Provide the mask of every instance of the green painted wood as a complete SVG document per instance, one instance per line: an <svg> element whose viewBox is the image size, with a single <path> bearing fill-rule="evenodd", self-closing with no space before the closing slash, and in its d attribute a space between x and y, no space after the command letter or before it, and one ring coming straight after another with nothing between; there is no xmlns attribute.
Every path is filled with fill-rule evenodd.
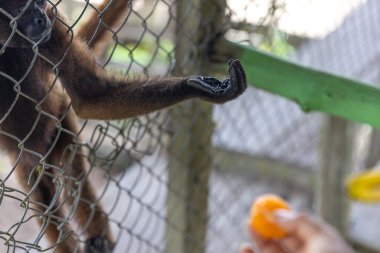
<svg viewBox="0 0 380 253"><path fill-rule="evenodd" d="M241 61L246 70L249 83L256 87L287 98L292 100L300 105L305 112L316 111L338 116L355 121L369 124L374 127L380 128L380 89L368 85L364 83L319 71L298 65L258 50L254 48L225 41L221 47L235 53Z"/></svg>

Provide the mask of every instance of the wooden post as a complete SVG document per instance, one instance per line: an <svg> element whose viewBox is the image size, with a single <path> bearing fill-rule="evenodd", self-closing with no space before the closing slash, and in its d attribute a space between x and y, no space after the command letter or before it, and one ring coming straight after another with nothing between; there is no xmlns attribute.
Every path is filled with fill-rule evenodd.
<svg viewBox="0 0 380 253"><path fill-rule="evenodd" d="M356 124L337 117L330 116L325 118L321 140L320 161L320 166L318 171L316 193L316 209L318 214L329 223L338 229L341 233L346 233L348 210L348 203L344 188L344 181L348 173L352 171L354 164L352 160L356 149L355 146Z"/></svg>
<svg viewBox="0 0 380 253"><path fill-rule="evenodd" d="M171 110L171 120L170 125L174 132L169 145L169 189L167 203L167 212L168 222L166 236L167 242L165 252L170 253L200 253L205 252L208 217L208 206L209 180L212 164L212 153L211 136L213 127L212 116L212 104L199 100L192 100L181 104ZM225 13L225 5L224 0L211 1L197 0L176 0L177 13L176 66L174 71L175 75L186 75L201 74L206 75L208 71L208 57L207 53L208 47L215 34L220 31L219 27L222 23Z"/></svg>
<svg viewBox="0 0 380 253"><path fill-rule="evenodd" d="M371 131L370 144L368 152L368 155L365 164L366 168L364 169L369 169L374 168L377 164L380 158L380 130L376 129L372 129Z"/></svg>

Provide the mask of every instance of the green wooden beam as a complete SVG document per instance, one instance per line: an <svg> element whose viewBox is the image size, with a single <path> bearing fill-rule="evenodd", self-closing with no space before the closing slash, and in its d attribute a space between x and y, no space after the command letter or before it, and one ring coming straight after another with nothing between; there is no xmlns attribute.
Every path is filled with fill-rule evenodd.
<svg viewBox="0 0 380 253"><path fill-rule="evenodd" d="M319 71L295 64L288 61L250 47L230 42L224 40L219 42L216 46L217 52L227 56L239 58L246 70L249 83L256 87L287 98L299 104L305 112L316 111L338 116L355 121L369 124L374 127L380 128L380 89L368 85L364 83Z"/></svg>

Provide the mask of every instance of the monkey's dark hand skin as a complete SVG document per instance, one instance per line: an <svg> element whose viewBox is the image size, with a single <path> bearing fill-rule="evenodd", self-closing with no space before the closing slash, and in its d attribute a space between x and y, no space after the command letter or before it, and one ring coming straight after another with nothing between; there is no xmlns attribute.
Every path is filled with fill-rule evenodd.
<svg viewBox="0 0 380 253"><path fill-rule="evenodd" d="M246 76L244 69L239 61L240 60L230 60L228 70L229 74L229 78L223 81L210 77L196 76L188 79L187 84L195 89L197 89L200 97L204 99L209 101L222 103L235 98L244 92L247 87L247 83Z"/></svg>
<svg viewBox="0 0 380 253"><path fill-rule="evenodd" d="M84 253L112 253L113 245L110 244L110 243L105 237L101 236L99 237L90 238L86 240Z"/></svg>

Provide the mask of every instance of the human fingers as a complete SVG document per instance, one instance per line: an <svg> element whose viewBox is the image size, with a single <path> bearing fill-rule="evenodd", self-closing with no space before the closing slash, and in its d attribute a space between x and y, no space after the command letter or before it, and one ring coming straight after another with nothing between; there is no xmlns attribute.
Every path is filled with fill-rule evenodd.
<svg viewBox="0 0 380 253"><path fill-rule="evenodd" d="M331 233L330 228L322 221L318 220L314 217L306 213L297 213L290 211L285 211L281 210L274 213L276 224L286 231L288 236L297 238L302 241L308 240L310 238L318 234L326 232L327 233Z"/></svg>
<svg viewBox="0 0 380 253"><path fill-rule="evenodd" d="M283 246L278 242L280 241L272 240L268 240L264 239L259 235L255 233L252 229L249 229L249 233L253 243L251 247L254 251L256 253L286 253Z"/></svg>
<svg viewBox="0 0 380 253"><path fill-rule="evenodd" d="M328 224L314 216L303 213L277 212L275 215L276 223L284 229L287 233L286 237L279 242L291 252L346 252L353 252L351 248L346 243L339 233Z"/></svg>
<svg viewBox="0 0 380 253"><path fill-rule="evenodd" d="M305 245L305 242L302 241L298 238L290 235L280 240L279 243L290 252L302 252L303 249Z"/></svg>
<svg viewBox="0 0 380 253"><path fill-rule="evenodd" d="M254 252L254 251L251 245L246 243L244 244L243 244L240 246L239 253L260 253L258 252Z"/></svg>

